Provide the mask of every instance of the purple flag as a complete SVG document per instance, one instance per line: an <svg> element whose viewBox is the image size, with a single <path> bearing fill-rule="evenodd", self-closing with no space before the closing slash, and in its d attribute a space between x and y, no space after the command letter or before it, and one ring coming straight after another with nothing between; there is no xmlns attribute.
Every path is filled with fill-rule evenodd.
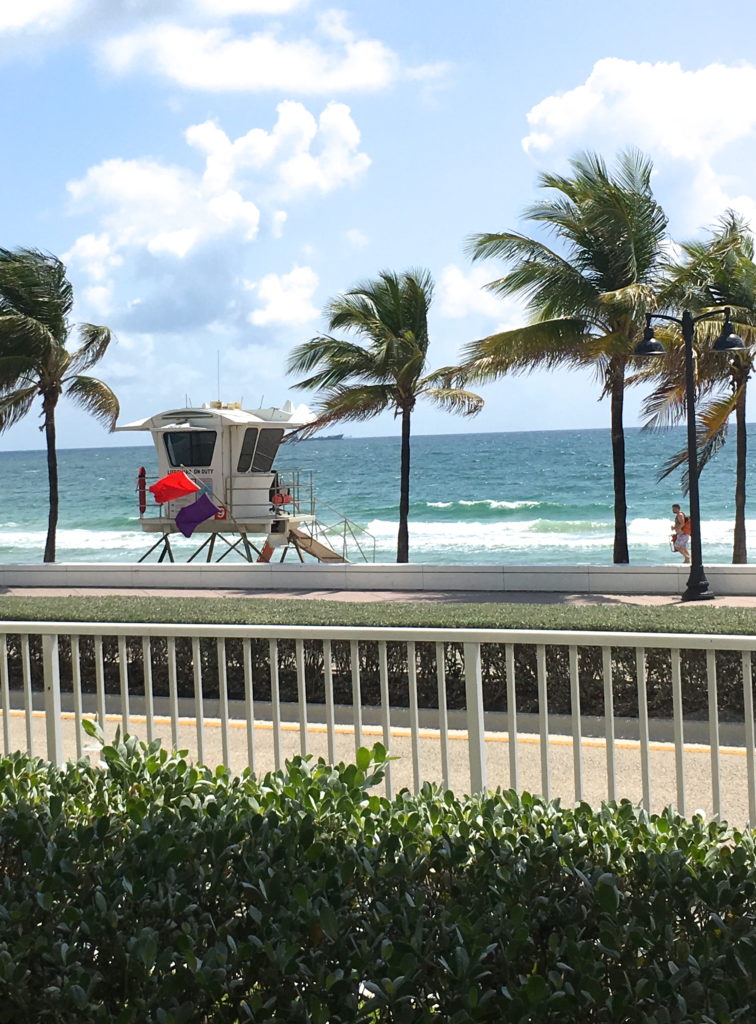
<svg viewBox="0 0 756 1024"><path fill-rule="evenodd" d="M184 536L190 537L200 523L216 515L218 508L204 492L195 502L180 509L175 518L176 524Z"/></svg>

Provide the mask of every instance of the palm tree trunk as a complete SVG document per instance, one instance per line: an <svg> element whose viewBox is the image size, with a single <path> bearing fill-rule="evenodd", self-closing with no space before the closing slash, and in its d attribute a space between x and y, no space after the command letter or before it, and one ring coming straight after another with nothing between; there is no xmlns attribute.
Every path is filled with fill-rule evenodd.
<svg viewBox="0 0 756 1024"><path fill-rule="evenodd" d="M408 525L409 507L410 473L410 429L411 411L408 407L402 410L400 479L400 489L399 522L397 548L397 563L407 563L409 559Z"/></svg>
<svg viewBox="0 0 756 1024"><path fill-rule="evenodd" d="M609 371L610 377L611 421L611 437L613 468L614 506L614 536L613 561L616 565L629 563L629 555L627 535L627 516L625 458L625 444L623 418L624 400L624 360L613 358L610 363Z"/></svg>
<svg viewBox="0 0 756 1024"><path fill-rule="evenodd" d="M57 394L46 394L43 399L44 430L46 439L49 492L49 504L48 529L43 559L45 563L55 562L56 552L56 535L58 519L59 501L55 419L55 407L57 403Z"/></svg>
<svg viewBox="0 0 756 1024"><path fill-rule="evenodd" d="M747 564L747 556L745 518L746 492L746 465L747 443L746 418L746 383L744 383L740 391L735 407L736 417L736 477L735 500L735 519L733 553L732 564Z"/></svg>

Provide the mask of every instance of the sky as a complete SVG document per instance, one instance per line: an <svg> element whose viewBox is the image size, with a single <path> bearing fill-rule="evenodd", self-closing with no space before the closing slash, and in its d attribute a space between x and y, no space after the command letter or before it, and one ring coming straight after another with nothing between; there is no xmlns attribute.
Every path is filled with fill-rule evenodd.
<svg viewBox="0 0 756 1024"><path fill-rule="evenodd" d="M701 239L728 207L756 223L756 10L751 3L573 1L434 0L0 0L0 106L5 149L0 165L1 245L44 248L65 260L77 298L74 320L108 325L117 339L94 372L112 386L121 401L121 422L219 398L253 407L308 399L285 370L291 348L324 330L321 312L330 298L385 269L429 268L436 284L431 320L430 367L456 363L463 344L525 321L518 301L497 299L483 287L504 272L495 262L470 264L465 241L476 232L527 229L521 213L538 195L538 173L567 171L570 157L589 149L611 161L629 145L643 150L655 163L654 186L676 240ZM487 403L474 421L419 405L413 418L416 433L606 427L610 412L591 373L561 371L504 379L480 389ZM57 419L60 448L145 442L142 434L110 434L62 399ZM41 448L39 421L33 413L0 437L0 450ZM353 437L396 433L399 425L388 415L343 429ZM627 396L627 424L640 424L641 391Z"/></svg>

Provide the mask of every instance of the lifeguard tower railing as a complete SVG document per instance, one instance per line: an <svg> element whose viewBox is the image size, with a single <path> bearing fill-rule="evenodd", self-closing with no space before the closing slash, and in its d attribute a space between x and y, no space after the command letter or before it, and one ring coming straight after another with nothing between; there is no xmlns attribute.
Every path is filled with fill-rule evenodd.
<svg viewBox="0 0 756 1024"><path fill-rule="evenodd" d="M330 547L347 561L375 562L376 552L376 540L363 526L347 517L328 503L317 497L314 490L311 470L289 469L278 474L279 488L289 493L293 499L291 507L295 514L312 516L311 520L303 524L300 528L318 541Z"/></svg>
<svg viewBox="0 0 756 1024"><path fill-rule="evenodd" d="M273 496L269 507L271 523L287 515L299 520L296 528L330 548L348 562L375 562L376 542L374 537L362 526L316 496L314 488L312 471L291 468L275 472L271 493L286 500L278 504ZM234 477L225 479L224 496L209 492L209 496L228 509L227 517L214 524L214 529L221 534L247 533L246 529L236 518L234 512ZM160 477L149 473L145 478L146 494L146 506L144 512L140 512L140 520L161 519L165 516L164 507L156 503L149 491L149 486ZM233 550L244 557L241 549L234 545ZM285 558L288 545L281 549ZM187 475L192 476L192 469L186 469Z"/></svg>

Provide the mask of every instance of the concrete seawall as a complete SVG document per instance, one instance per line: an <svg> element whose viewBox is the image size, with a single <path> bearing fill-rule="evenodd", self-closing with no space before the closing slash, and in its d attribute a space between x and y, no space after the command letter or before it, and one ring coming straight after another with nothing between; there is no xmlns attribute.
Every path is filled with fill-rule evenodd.
<svg viewBox="0 0 756 1024"><path fill-rule="evenodd" d="M654 595L679 596L685 589L689 569L682 565L645 566L623 565L541 566L385 564L326 565L293 563L275 564L242 564L147 564L109 563L8 564L0 566L0 588L97 588L147 590L156 589L185 590L304 591L475 592L500 593L505 600L507 593ZM718 596L756 596L756 565L716 565L705 568L711 587Z"/></svg>

